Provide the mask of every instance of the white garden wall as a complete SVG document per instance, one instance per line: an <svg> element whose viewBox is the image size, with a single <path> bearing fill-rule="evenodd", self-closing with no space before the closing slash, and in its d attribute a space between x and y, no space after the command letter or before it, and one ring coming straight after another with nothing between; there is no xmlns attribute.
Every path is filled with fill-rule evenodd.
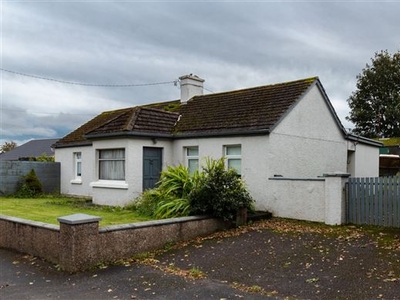
<svg viewBox="0 0 400 300"><path fill-rule="evenodd" d="M268 204L270 208L270 212L275 216L300 220L305 220L319 222L323 222L330 225L337 225L345 223L345 184L349 174L343 174L334 173L330 174L326 174L320 178L270 178L269 185L270 200Z"/></svg>

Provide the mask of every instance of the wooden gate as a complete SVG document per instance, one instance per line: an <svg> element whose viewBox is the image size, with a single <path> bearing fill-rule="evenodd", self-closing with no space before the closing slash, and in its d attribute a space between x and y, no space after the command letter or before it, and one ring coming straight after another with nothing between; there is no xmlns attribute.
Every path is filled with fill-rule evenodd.
<svg viewBox="0 0 400 300"><path fill-rule="evenodd" d="M358 178L349 178L347 185L347 222L354 224L364 224L391 227L400 227L400 177L395 177Z"/></svg>

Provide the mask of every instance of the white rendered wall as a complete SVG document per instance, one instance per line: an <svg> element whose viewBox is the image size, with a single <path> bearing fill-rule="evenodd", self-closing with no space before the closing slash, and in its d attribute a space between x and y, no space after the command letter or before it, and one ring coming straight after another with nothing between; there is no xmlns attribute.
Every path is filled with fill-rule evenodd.
<svg viewBox="0 0 400 300"><path fill-rule="evenodd" d="M320 222L325 222L325 180L308 180L304 179L293 180L281 178L283 179L277 179L269 180L268 187L270 196L268 200L268 205L274 216L293 219Z"/></svg>
<svg viewBox="0 0 400 300"><path fill-rule="evenodd" d="M125 206L136 198L142 193L143 179L143 147L153 147L163 149L162 154L163 168L172 163L171 162L171 142L165 140L146 138L127 138L123 139L100 140L93 142L94 160L96 160L95 156L97 150L123 148L125 149L125 180L119 188L117 183L115 187L111 181L109 187L107 187L107 180L103 186L103 181L99 182L98 175L97 164L93 173L92 190L93 203L101 205Z"/></svg>
<svg viewBox="0 0 400 300"><path fill-rule="evenodd" d="M268 157L269 177L276 175L288 178L307 179L316 179L326 173L339 172L344 174L347 170L347 144L330 110L317 86L314 86L284 118L269 135L270 151L267 153ZM258 208L267 210L278 216L297 216L303 213L304 207L317 209L309 212L310 220L319 220L316 214L324 212L322 198L315 195L321 194L317 190L318 183L298 183L304 187L299 189L298 193L303 199L294 200L281 199L275 189L277 185L283 185L269 180L264 187L263 200ZM297 201L309 201L298 205Z"/></svg>
<svg viewBox="0 0 400 300"><path fill-rule="evenodd" d="M141 194L142 190L143 158L143 147L154 147L163 149L163 168L172 163L171 141L158 140L139 138L134 139L114 139L94 141L92 146L80 147L56 148L56 161L62 162L61 169L61 193L82 196L91 196L95 204L103 205L124 206ZM125 148L125 181L99 181L98 174L97 151L103 149L115 149L118 148ZM82 152L82 173L81 182L77 183L74 179L74 152Z"/></svg>
<svg viewBox="0 0 400 300"><path fill-rule="evenodd" d="M379 148L359 143L355 145L355 155L353 156L354 160L354 174L350 174L354 177L379 177Z"/></svg>
<svg viewBox="0 0 400 300"><path fill-rule="evenodd" d="M270 156L270 166L272 171L276 174L282 175L285 177L298 177L303 178L320 176L324 173L333 172L340 172L345 173L347 169L347 144L343 135L322 96L318 88L315 85L310 91L289 113L270 134L271 151Z"/></svg>
<svg viewBox="0 0 400 300"><path fill-rule="evenodd" d="M55 148L55 161L60 162L61 164L61 175L60 192L64 194L82 196L91 196L91 189L89 183L93 180L93 176L92 171L94 168L93 151L91 146L86 146L82 147ZM81 152L82 158L82 174L80 182L76 179L75 172L75 168L74 153Z"/></svg>
<svg viewBox="0 0 400 300"><path fill-rule="evenodd" d="M242 173L242 178L245 182L249 190L251 195L256 201L256 207L262 210L265 206L265 188L269 177L273 176L269 170L268 160L265 158L268 156L269 148L268 135L260 136L237 137L223 138L219 137L194 139L176 140L174 143L173 149L175 156L173 163L175 165L186 165L184 151L184 147L199 146L199 154L200 164L204 164L206 157L218 159L224 156L224 146L231 145L241 145Z"/></svg>

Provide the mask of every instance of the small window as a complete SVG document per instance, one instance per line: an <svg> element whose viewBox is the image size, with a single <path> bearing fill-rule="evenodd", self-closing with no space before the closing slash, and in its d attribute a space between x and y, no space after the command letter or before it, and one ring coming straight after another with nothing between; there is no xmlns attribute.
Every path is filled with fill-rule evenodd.
<svg viewBox="0 0 400 300"><path fill-rule="evenodd" d="M186 163L189 170L189 173L192 174L196 171L199 170L199 151L198 147L187 147L185 153L186 151Z"/></svg>
<svg viewBox="0 0 400 300"><path fill-rule="evenodd" d="M75 173L75 177L77 178L81 178L82 174L82 156L81 152L75 152L74 154L75 168L74 166Z"/></svg>
<svg viewBox="0 0 400 300"><path fill-rule="evenodd" d="M236 171L240 176L241 174L241 145L234 145L230 146L225 146L225 156L227 160L227 168L236 170Z"/></svg>
<svg viewBox="0 0 400 300"><path fill-rule="evenodd" d="M99 150L98 154L99 154L98 164L99 170L99 180L125 180L125 149L110 149L108 150Z"/></svg>

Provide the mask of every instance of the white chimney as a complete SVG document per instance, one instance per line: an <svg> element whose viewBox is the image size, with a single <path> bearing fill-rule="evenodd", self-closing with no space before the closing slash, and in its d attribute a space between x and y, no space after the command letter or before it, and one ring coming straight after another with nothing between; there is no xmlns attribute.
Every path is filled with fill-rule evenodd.
<svg viewBox="0 0 400 300"><path fill-rule="evenodd" d="M198 76L190 74L191 75L185 75L180 77L181 101L182 104L186 104L188 100L195 96L199 95L203 95L203 84L205 80L198 77Z"/></svg>

